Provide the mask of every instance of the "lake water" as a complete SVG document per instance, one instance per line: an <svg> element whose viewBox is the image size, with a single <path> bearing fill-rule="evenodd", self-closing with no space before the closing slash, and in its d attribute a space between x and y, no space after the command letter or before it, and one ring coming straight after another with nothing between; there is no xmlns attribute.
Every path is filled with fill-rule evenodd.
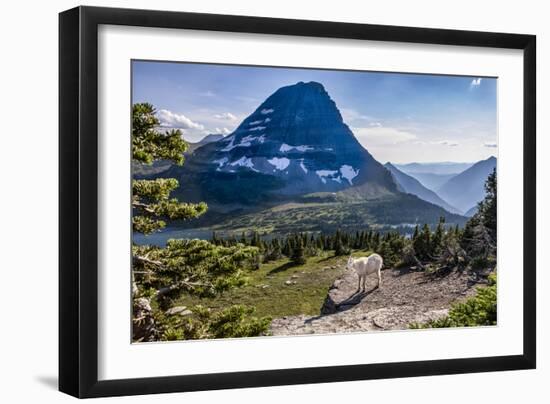
<svg viewBox="0 0 550 404"><path fill-rule="evenodd" d="M176 239L180 238L193 239L204 239L208 240L211 239L212 231L207 229L174 229L168 228L160 232L148 235L144 235L140 233L133 232L133 241L135 244L142 245L148 244L149 245L165 246L168 239Z"/></svg>
<svg viewBox="0 0 550 404"><path fill-rule="evenodd" d="M165 246L168 239L197 239L210 240L214 231L210 229L193 229L167 228L162 231L148 235L144 235L140 233L133 232L133 243L140 245L154 245L162 247ZM387 225L383 227L372 230L384 232L390 230L397 230L402 234L410 237L416 224L410 223L402 223L398 225ZM234 233L230 231L218 231L216 233L221 239L232 235L239 239L241 232ZM269 240L275 237L285 237L287 234L277 233L259 235L265 240Z"/></svg>

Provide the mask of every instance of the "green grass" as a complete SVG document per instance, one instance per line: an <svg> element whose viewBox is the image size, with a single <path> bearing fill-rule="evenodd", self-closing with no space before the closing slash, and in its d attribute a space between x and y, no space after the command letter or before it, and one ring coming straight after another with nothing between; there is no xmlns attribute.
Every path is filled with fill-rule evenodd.
<svg viewBox="0 0 550 404"><path fill-rule="evenodd" d="M371 200L359 201L340 201L310 199L303 203L287 203L259 211L231 217L227 219L222 218L212 228L216 230L229 230L236 232L253 229L261 233L267 233L274 232L283 234L291 232L313 232L320 231L331 232L337 229L350 230L366 227L370 225L399 225L405 223L437 223L441 216L446 217L447 223L453 223L464 224L466 218L461 216L448 213L440 207L424 201L412 195L404 194L399 194Z"/></svg>
<svg viewBox="0 0 550 404"><path fill-rule="evenodd" d="M194 305L201 304L216 310L225 308L231 305L238 304L255 307L256 311L254 315L259 317L268 316L273 318L300 314L313 315L319 314L329 288L337 277L344 271L346 257L334 257L332 253L326 253L321 256L308 258L307 262L303 265L293 266L287 258L261 265L260 269L247 273L248 280L247 285L239 288L233 289L213 298L202 298L186 296L178 300L177 304L190 307ZM285 284L286 281L297 282L290 285Z"/></svg>

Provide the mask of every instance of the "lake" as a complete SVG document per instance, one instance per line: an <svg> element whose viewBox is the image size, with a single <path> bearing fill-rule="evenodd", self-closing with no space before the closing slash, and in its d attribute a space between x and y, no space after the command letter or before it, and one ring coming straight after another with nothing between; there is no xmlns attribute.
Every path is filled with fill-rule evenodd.
<svg viewBox="0 0 550 404"><path fill-rule="evenodd" d="M212 230L206 229L187 229L167 228L162 231L148 235L144 235L136 232L133 233L133 243L140 245L148 245L165 246L168 239L178 238L193 239L201 239L210 240L212 235Z"/></svg>

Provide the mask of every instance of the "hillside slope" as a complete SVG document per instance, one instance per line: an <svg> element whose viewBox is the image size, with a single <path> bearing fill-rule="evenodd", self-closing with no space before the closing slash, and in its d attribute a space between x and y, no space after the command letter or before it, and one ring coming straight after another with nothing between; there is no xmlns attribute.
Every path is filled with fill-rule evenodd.
<svg viewBox="0 0 550 404"><path fill-rule="evenodd" d="M406 173L417 180L424 186L429 189L433 191L437 189L459 173L453 174L445 174L423 173Z"/></svg>
<svg viewBox="0 0 550 404"><path fill-rule="evenodd" d="M347 190L336 193L324 193L308 195L299 200L281 204L270 208L248 213L236 217L230 216L227 220L220 219L211 227L215 230L230 230L235 232L255 230L261 233L313 232L320 231L330 233L340 229L349 231L388 226L412 226L425 223L434 224L438 222L440 217L445 217L447 224L463 226L467 218L462 216L450 213L438 206L422 200L414 195L401 193L389 194L378 198L353 200L354 196L348 193L356 188L352 187Z"/></svg>
<svg viewBox="0 0 550 404"><path fill-rule="evenodd" d="M439 206L450 212L459 214L462 213L441 198L434 192L424 186L416 179L402 172L389 162L383 165L389 170L400 189L404 192L415 195L424 200Z"/></svg>
<svg viewBox="0 0 550 404"><path fill-rule="evenodd" d="M484 185L487 178L493 171L496 167L497 162L495 157L492 157L478 162L468 169L452 178L437 190L438 195L451 204L464 212L477 205L485 196L485 192Z"/></svg>

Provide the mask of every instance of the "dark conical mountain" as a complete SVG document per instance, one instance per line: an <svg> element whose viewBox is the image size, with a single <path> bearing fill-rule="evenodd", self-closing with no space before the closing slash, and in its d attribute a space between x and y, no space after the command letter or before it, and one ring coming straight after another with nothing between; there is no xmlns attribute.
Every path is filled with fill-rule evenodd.
<svg viewBox="0 0 550 404"><path fill-rule="evenodd" d="M461 173L453 177L436 191L439 195L453 205L465 212L474 207L485 197L485 192L484 185L487 178L493 171L496 167L496 157L491 157L485 160L479 161Z"/></svg>
<svg viewBox="0 0 550 404"><path fill-rule="evenodd" d="M228 136L202 145L186 156L184 166L173 166L152 177L177 178L180 184L173 196L185 202L206 201L209 206L208 212L200 218L177 224L182 228L209 229L225 232L242 232L244 228L266 233L274 232L279 233L316 231L333 232L337 229L362 230L372 225L410 228L418 223L438 223L440 216L445 216L448 223L463 224L466 218L446 211L441 207L412 195L401 192L391 173L362 147L344 121L334 102L321 84L314 82L299 83L277 89ZM134 171L135 178L140 178L139 174Z"/></svg>
<svg viewBox="0 0 550 404"><path fill-rule="evenodd" d="M389 172L362 147L344 122L336 105L322 85L316 82L299 83L278 89L270 96L229 135L221 140L201 146L189 158L184 167L174 167L165 174L180 178L180 182L191 185L181 189L183 196L212 202L248 204L283 196L289 196L317 192L335 192L352 186L369 184L393 192L398 191Z"/></svg>
<svg viewBox="0 0 550 404"><path fill-rule="evenodd" d="M424 186L416 179L404 173L388 162L384 166L391 172L394 179L398 186L400 191L418 196L419 198L437 205L452 213L462 213L445 201L434 192Z"/></svg>

